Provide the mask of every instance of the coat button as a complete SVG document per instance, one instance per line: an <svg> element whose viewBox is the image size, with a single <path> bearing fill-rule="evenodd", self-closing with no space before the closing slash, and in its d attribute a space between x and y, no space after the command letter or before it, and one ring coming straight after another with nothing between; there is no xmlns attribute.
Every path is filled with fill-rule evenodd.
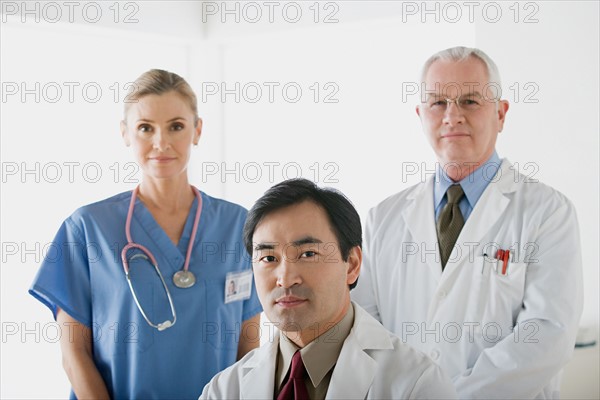
<svg viewBox="0 0 600 400"><path fill-rule="evenodd" d="M447 294L444 290L440 290L438 293L438 297L441 299L445 298Z"/></svg>
<svg viewBox="0 0 600 400"><path fill-rule="evenodd" d="M430 356L433 360L438 360L440 356L440 352L439 351L434 349L434 350L431 351Z"/></svg>

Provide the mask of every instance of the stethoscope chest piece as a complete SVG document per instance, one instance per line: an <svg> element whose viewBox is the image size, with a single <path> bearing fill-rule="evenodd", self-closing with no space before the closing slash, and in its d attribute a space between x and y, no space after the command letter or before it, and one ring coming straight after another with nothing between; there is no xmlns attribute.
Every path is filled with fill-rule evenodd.
<svg viewBox="0 0 600 400"><path fill-rule="evenodd" d="M176 272L173 276L173 281L174 285L180 288L190 288L195 284L196 280L195 275L191 271L181 270Z"/></svg>

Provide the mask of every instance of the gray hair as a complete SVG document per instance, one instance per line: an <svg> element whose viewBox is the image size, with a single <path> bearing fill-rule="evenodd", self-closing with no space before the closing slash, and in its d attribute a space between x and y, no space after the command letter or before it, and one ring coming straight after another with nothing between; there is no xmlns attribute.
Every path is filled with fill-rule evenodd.
<svg viewBox="0 0 600 400"><path fill-rule="evenodd" d="M429 68L435 61L439 60L459 62L467 59L470 57L474 57L482 61L486 68L489 82L492 82L500 88L501 84L500 76L497 65L495 63L488 55L481 50L476 48L471 48L460 46L449 48L436 53L429 58L425 63L421 71L421 82L424 82Z"/></svg>

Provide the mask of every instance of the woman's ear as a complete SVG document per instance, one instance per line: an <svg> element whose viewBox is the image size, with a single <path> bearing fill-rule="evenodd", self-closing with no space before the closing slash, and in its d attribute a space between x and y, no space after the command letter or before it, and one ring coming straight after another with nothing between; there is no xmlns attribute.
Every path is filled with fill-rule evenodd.
<svg viewBox="0 0 600 400"><path fill-rule="evenodd" d="M203 122L201 118L197 118L195 130L194 135L193 143L194 145L198 145L199 140L201 136Z"/></svg>
<svg viewBox="0 0 600 400"><path fill-rule="evenodd" d="M130 146L130 142L129 138L127 134L127 126L125 122L126 121L121 121L120 124L121 135L126 146L128 147Z"/></svg>

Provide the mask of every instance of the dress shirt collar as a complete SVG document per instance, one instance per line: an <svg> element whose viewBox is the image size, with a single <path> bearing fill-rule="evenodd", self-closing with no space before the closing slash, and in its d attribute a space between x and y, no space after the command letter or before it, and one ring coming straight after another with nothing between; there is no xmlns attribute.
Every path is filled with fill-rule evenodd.
<svg viewBox="0 0 600 400"><path fill-rule="evenodd" d="M341 321L308 344L305 348L300 349L303 362L313 385L316 388L326 375L335 365L346 338L350 332L354 322L354 309L351 303L347 312ZM280 331L279 358L280 363L277 369L277 386L280 387L284 379L291 364L292 357L299 347L295 344Z"/></svg>
<svg viewBox="0 0 600 400"><path fill-rule="evenodd" d="M493 180L501 164L501 161L496 151L494 151L491 157L482 165L459 182L465 194L465 196L471 208L473 208L483 193L490 181ZM439 206L447 190L454 182L448 177L444 169L438 162L436 170L436 175L434 181L434 209Z"/></svg>

